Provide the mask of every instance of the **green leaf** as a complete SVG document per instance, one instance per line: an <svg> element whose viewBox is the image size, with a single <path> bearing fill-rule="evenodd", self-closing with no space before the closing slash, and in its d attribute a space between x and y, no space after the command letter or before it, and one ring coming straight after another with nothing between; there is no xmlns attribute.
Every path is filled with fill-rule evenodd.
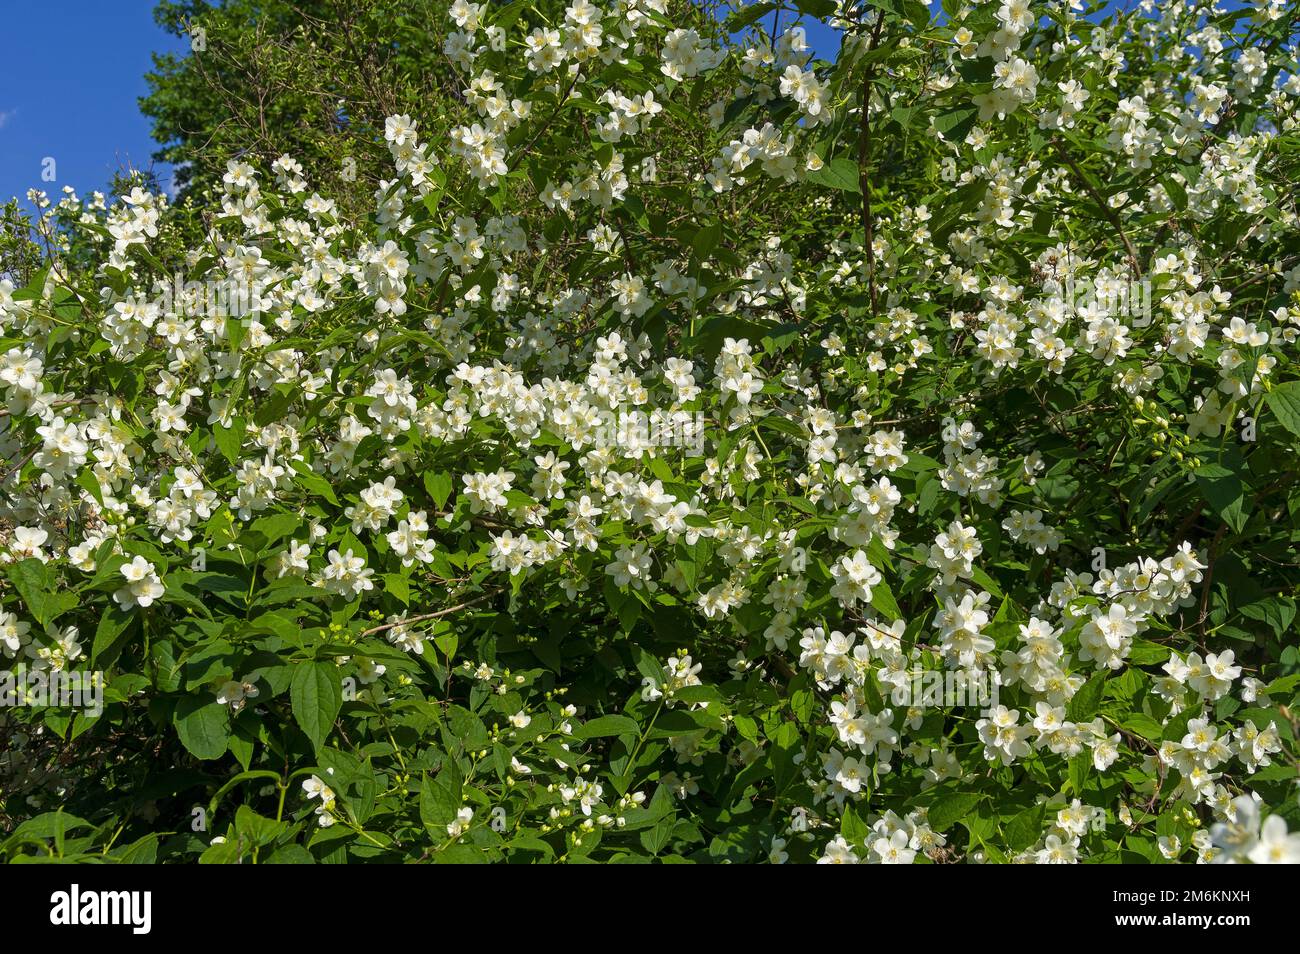
<svg viewBox="0 0 1300 954"><path fill-rule="evenodd" d="M702 262L706 261L721 242L723 233L721 221L715 221L699 229L692 239L691 246L698 260Z"/></svg>
<svg viewBox="0 0 1300 954"><path fill-rule="evenodd" d="M111 854L116 857L118 864L156 864L157 858L159 835L150 833Z"/></svg>
<svg viewBox="0 0 1300 954"><path fill-rule="evenodd" d="M46 839L53 839L57 842L61 842L67 832L78 829L92 827L89 823L79 817L66 813L61 808L56 811L38 815L19 824L10 837L9 841L25 838Z"/></svg>
<svg viewBox="0 0 1300 954"><path fill-rule="evenodd" d="M451 476L446 473L440 473L426 472L423 479L424 485L431 498L439 509L443 508L450 496L453 485Z"/></svg>
<svg viewBox="0 0 1300 954"><path fill-rule="evenodd" d="M236 417L232 419L230 428L218 425L213 428L213 438L219 450L231 465L237 464L241 455L242 445L246 427L245 419Z"/></svg>
<svg viewBox="0 0 1300 954"><path fill-rule="evenodd" d="M890 588L882 579L881 581L872 586L870 604L891 622L902 618L902 614Z"/></svg>
<svg viewBox="0 0 1300 954"><path fill-rule="evenodd" d="M288 844L279 848L265 859L265 864L279 865L286 864L316 864L315 858L306 848L297 844Z"/></svg>
<svg viewBox="0 0 1300 954"><path fill-rule="evenodd" d="M105 654L125 631L136 616L119 608L115 603L105 607L100 617L92 645L91 658L93 662L99 663Z"/></svg>
<svg viewBox="0 0 1300 954"><path fill-rule="evenodd" d="M1069 788L1076 795L1083 795L1086 783L1093 766L1091 754L1084 752L1069 759Z"/></svg>
<svg viewBox="0 0 1300 954"><path fill-rule="evenodd" d="M27 610L38 622L44 626L49 609L48 603L53 585L48 567L40 559L28 558L9 565L4 572L14 586Z"/></svg>
<svg viewBox="0 0 1300 954"><path fill-rule="evenodd" d="M958 142L963 141L975 124L978 114L978 109L974 107L957 107L941 114L934 118L934 127L944 139L950 142Z"/></svg>
<svg viewBox="0 0 1300 954"><path fill-rule="evenodd" d="M291 705L295 720L317 750L321 749L334 724L342 705L341 683L337 667L331 663L321 662L307 662L296 665L290 685Z"/></svg>
<svg viewBox="0 0 1300 954"><path fill-rule="evenodd" d="M936 832L943 832L975 810L984 797L980 794L965 792L956 792L939 797L930 807L926 817L930 826Z"/></svg>
<svg viewBox="0 0 1300 954"><path fill-rule="evenodd" d="M423 203L431 218L436 220L439 203L444 190L436 189L423 196Z"/></svg>
<svg viewBox="0 0 1300 954"><path fill-rule="evenodd" d="M725 24L726 29L733 34L742 30L776 8L778 4L771 2L762 2L739 9L728 18Z"/></svg>
<svg viewBox="0 0 1300 954"><path fill-rule="evenodd" d="M846 804L841 816L841 834L851 844L857 846L863 845L871 833L870 827L857 814L852 806Z"/></svg>
<svg viewBox="0 0 1300 954"><path fill-rule="evenodd" d="M1163 663L1169 659L1170 653L1168 648L1145 639L1137 638L1133 642L1128 658L1129 664L1137 666L1151 665Z"/></svg>
<svg viewBox="0 0 1300 954"><path fill-rule="evenodd" d="M860 193L859 170L857 163L845 157L836 157L827 162L819 169L807 174L807 180L815 184L847 192Z"/></svg>
<svg viewBox="0 0 1300 954"><path fill-rule="evenodd" d="M238 833L257 845L265 845L276 839L288 826L285 822L261 816L245 805L240 805L236 812L235 828Z"/></svg>
<svg viewBox="0 0 1300 954"><path fill-rule="evenodd" d="M1267 394L1265 398L1267 404L1282 425L1293 434L1300 436L1300 381L1291 381L1274 387Z"/></svg>
<svg viewBox="0 0 1300 954"><path fill-rule="evenodd" d="M1070 700L1067 709L1069 720L1076 722L1083 722L1090 721L1099 709L1105 687L1108 671L1102 671L1091 676L1088 680L1075 694Z"/></svg>
<svg viewBox="0 0 1300 954"><path fill-rule="evenodd" d="M574 734L576 738L583 739L624 735L629 734L635 737L639 735L641 730L639 724L633 719L627 716L612 714L598 717L587 722L578 727Z"/></svg>
<svg viewBox="0 0 1300 954"><path fill-rule="evenodd" d="M795 5L799 12L813 17L820 18L830 17L836 12L837 6L835 0L796 0Z"/></svg>
<svg viewBox="0 0 1300 954"><path fill-rule="evenodd" d="M338 506L339 502L332 487L326 479L312 471L309 466L301 462L295 461L292 465L297 474L297 483L315 496L323 498L333 505Z"/></svg>
<svg viewBox="0 0 1300 954"><path fill-rule="evenodd" d="M1272 695L1279 695L1293 691L1300 682L1300 673L1296 673L1279 678L1269 683L1266 689L1267 694Z"/></svg>
<svg viewBox="0 0 1300 954"><path fill-rule="evenodd" d="M640 835L640 841L643 847L652 855L658 855L670 842L676 822L675 814L665 818L652 827L642 831Z"/></svg>
<svg viewBox="0 0 1300 954"><path fill-rule="evenodd" d="M385 591L403 604L409 606L410 596L409 581L399 574L383 574Z"/></svg>
<svg viewBox="0 0 1300 954"><path fill-rule="evenodd" d="M1121 724L1124 729L1148 741L1160 741L1164 727L1157 721L1144 713L1133 713L1126 716L1121 720Z"/></svg>
<svg viewBox="0 0 1300 954"><path fill-rule="evenodd" d="M260 533L265 537L268 544L272 543L296 531L301 525L303 520L298 514L292 512L271 515L257 519L252 524L250 529Z"/></svg>
<svg viewBox="0 0 1300 954"><path fill-rule="evenodd" d="M1013 851L1021 851L1033 845L1042 834L1045 811L1045 804L1040 803L1016 815L1005 825L1003 830L1006 847Z"/></svg>
<svg viewBox="0 0 1300 954"><path fill-rule="evenodd" d="M1190 707L1177 715L1170 718L1163 728L1161 737L1163 741L1170 741L1181 742L1187 733L1187 727L1191 719L1198 715L1198 710Z"/></svg>
<svg viewBox="0 0 1300 954"><path fill-rule="evenodd" d="M988 573L978 566L972 566L971 579L992 595L1000 599L1004 596L1003 592L998 584Z"/></svg>
<svg viewBox="0 0 1300 954"><path fill-rule="evenodd" d="M462 784L458 768L453 760L448 760L435 778L424 777L420 795L419 806L421 819L427 828L440 839L447 837L445 827L454 819L462 804Z"/></svg>
<svg viewBox="0 0 1300 954"><path fill-rule="evenodd" d="M782 722L773 736L770 757L773 769L773 776L778 792L783 791L796 775L797 767L794 760L800 749L800 734L796 724L789 722Z"/></svg>
<svg viewBox="0 0 1300 954"><path fill-rule="evenodd" d="M1273 631L1274 635L1281 637L1288 629L1295 619L1297 610L1294 600L1282 597L1270 597L1240 606L1240 613L1247 618L1266 623Z"/></svg>
<svg viewBox="0 0 1300 954"><path fill-rule="evenodd" d="M177 705L173 719L174 724L181 742L190 753L202 760L211 760L219 758L226 753L230 734L229 713L227 708L209 695L184 697Z"/></svg>
<svg viewBox="0 0 1300 954"><path fill-rule="evenodd" d="M1188 197L1185 188L1179 183L1171 177L1166 177L1162 183L1175 209L1180 212L1185 211L1188 206Z"/></svg>
<svg viewBox="0 0 1300 954"><path fill-rule="evenodd" d="M1235 532L1240 532L1246 521L1243 485L1236 473L1219 464L1206 464L1195 470L1195 479L1202 496L1226 524Z"/></svg>
<svg viewBox="0 0 1300 954"><path fill-rule="evenodd" d="M99 481L92 468L87 467L82 469L78 474L76 480L76 484L87 490L101 507L103 504L103 494Z"/></svg>

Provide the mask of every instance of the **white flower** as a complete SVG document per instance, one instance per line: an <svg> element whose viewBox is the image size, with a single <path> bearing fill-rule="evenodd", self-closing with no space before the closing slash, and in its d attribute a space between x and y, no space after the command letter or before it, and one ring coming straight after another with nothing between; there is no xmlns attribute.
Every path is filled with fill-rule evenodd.
<svg viewBox="0 0 1300 954"><path fill-rule="evenodd" d="M458 810L456 818L445 827L450 838L457 838L467 830L471 823L473 818L473 810L468 807L463 807Z"/></svg>
<svg viewBox="0 0 1300 954"><path fill-rule="evenodd" d="M246 700L257 697L259 691L255 684L247 681L235 680L228 680L219 687L216 694L216 701L220 704L229 706L232 712L238 712L245 706Z"/></svg>
<svg viewBox="0 0 1300 954"><path fill-rule="evenodd" d="M143 557L137 555L128 563L123 564L119 571L126 581L126 585L115 591L113 595L114 600L126 611L135 607L147 607L164 594L165 590L152 564Z"/></svg>
<svg viewBox="0 0 1300 954"><path fill-rule="evenodd" d="M818 860L817 864L856 864L860 863L858 856L853 852L852 848L842 835L836 835L826 847L823 854Z"/></svg>
<svg viewBox="0 0 1300 954"><path fill-rule="evenodd" d="M1280 815L1272 815L1263 822L1258 842L1246 854L1254 864L1300 864L1300 833L1289 834L1285 820Z"/></svg>
<svg viewBox="0 0 1300 954"><path fill-rule="evenodd" d="M333 814L335 803L335 792L318 776L314 774L302 783L302 788L308 800L319 799L320 803L315 807L315 813L318 817L319 827L331 827L335 821Z"/></svg>

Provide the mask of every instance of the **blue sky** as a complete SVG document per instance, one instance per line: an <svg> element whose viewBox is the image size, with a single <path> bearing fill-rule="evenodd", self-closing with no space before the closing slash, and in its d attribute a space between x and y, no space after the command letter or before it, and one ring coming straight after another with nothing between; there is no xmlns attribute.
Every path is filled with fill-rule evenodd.
<svg viewBox="0 0 1300 954"><path fill-rule="evenodd" d="M840 32L816 19L804 17L801 21L805 29L808 41L817 57L829 60L834 60L840 45ZM779 24L781 30L788 29L793 18L791 13L787 12L782 14ZM773 14L766 14L756 25L769 30L773 21Z"/></svg>
<svg viewBox="0 0 1300 954"><path fill-rule="evenodd" d="M4 52L0 57L0 202L36 186L54 196L67 184L84 193L107 186L115 169L125 166L147 167L156 145L150 136L150 122L139 112L137 99L148 91L143 75L151 68L150 52L181 49L180 41L160 30L152 20L153 0L6 0L3 6ZM42 182L42 163L48 157L55 161L56 182ZM159 169L164 184L170 184L170 173Z"/></svg>

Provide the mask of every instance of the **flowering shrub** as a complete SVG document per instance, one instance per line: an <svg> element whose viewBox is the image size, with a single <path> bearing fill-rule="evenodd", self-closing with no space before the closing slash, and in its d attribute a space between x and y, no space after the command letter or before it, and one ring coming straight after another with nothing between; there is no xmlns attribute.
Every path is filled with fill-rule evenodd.
<svg viewBox="0 0 1300 954"><path fill-rule="evenodd" d="M768 2L720 18L667 0L487 5L455 0L440 28L461 96L426 127L417 102L381 130L391 175L374 184L374 216L350 219L288 154L264 166L233 156L193 248L177 246L168 199L137 188L116 202L68 194L42 216L46 267L0 286L1 653L26 686L77 684L96 706L37 703L4 710L4 853L219 862L641 860L851 862L1292 861L1300 858L1296 793L1297 591L1300 281L1295 5L1267 0L1228 14L1205 2L1150 4L1103 19L1067 4L796 3L797 14L833 18L845 41L834 63L813 59L801 28L767 33Z"/></svg>

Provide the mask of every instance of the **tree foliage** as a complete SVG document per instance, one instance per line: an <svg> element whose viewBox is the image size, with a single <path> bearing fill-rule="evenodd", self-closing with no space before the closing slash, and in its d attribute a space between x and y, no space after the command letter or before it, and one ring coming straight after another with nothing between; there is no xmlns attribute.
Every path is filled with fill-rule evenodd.
<svg viewBox="0 0 1300 954"><path fill-rule="evenodd" d="M162 3L159 21L205 31L205 50L159 62L146 108L190 178L180 206L141 188L108 205L66 197L43 220L54 241L40 273L0 284L1 652L47 673L103 673L102 714L38 705L6 710L5 853L136 860L309 861L1295 861L1297 528L1300 425L1295 4L1228 12L1197 1L1115 12L1053 4L758 3L733 11L655 1L410 4ZM828 18L844 35L835 61L813 59L796 18Z"/></svg>

